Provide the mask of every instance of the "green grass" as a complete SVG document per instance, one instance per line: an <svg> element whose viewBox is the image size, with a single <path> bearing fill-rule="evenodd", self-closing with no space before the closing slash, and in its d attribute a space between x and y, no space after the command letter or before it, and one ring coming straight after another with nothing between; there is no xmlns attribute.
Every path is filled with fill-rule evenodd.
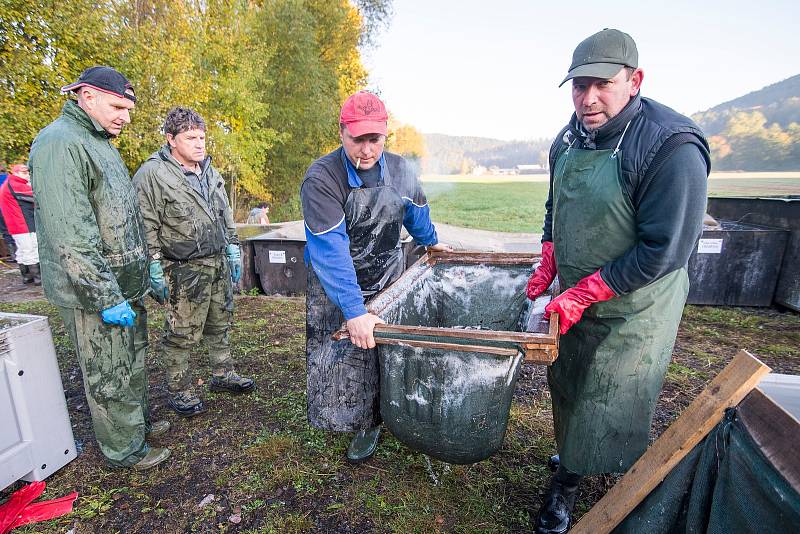
<svg viewBox="0 0 800 534"><path fill-rule="evenodd" d="M708 192L709 196L755 196L800 195L800 178L758 178L754 179L740 178L723 178L717 179L713 178L708 181Z"/></svg>
<svg viewBox="0 0 800 534"><path fill-rule="evenodd" d="M476 229L507 232L540 232L544 215L544 204L547 198L548 184L544 182L506 182L494 183L444 182L426 182L424 186L431 208L432 218L438 222Z"/></svg>
<svg viewBox="0 0 800 534"><path fill-rule="evenodd" d="M537 175L536 180L526 176L496 178L468 176L452 176L448 182L445 176L424 177L423 185L431 207L432 218L438 222L469 228L494 231L540 233L544 215L544 204L547 198L548 184L542 177ZM779 176L733 177L737 173L728 173L722 178L711 178L708 183L709 196L749 196L800 195L800 178L792 176Z"/></svg>

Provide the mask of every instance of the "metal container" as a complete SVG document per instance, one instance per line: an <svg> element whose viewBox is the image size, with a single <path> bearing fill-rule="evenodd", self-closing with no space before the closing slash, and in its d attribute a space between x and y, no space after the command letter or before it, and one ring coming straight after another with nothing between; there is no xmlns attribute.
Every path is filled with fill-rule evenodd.
<svg viewBox="0 0 800 534"><path fill-rule="evenodd" d="M535 257L529 254L452 252L426 254L393 284L368 303L368 310L378 315L389 324L375 327L381 373L380 407L384 423L397 438L410 447L443 461L459 464L473 463L489 457L502 446L515 385L523 359L545 364L551 364L557 356L557 317L543 320L544 306L551 296L530 303L524 294Z"/></svg>
<svg viewBox="0 0 800 534"><path fill-rule="evenodd" d="M304 262L303 255L305 240L261 236L248 240L253 248L253 260L254 270L260 282L260 286L265 295L282 295L287 296L304 295L306 291L306 268Z"/></svg>
<svg viewBox="0 0 800 534"><path fill-rule="evenodd" d="M696 248L689 260L688 267L690 286L687 303L694 304L747 306L771 306L789 234L787 230L720 220L721 229L705 228Z"/></svg>
<svg viewBox="0 0 800 534"><path fill-rule="evenodd" d="M745 223L761 225L788 230L790 234L779 273L774 298L774 302L800 312L800 196L771 197L758 198L752 197L739 198L731 197L709 197L708 202L708 211L713 217Z"/></svg>
<svg viewBox="0 0 800 534"><path fill-rule="evenodd" d="M0 313L0 489L4 488L21 478L27 481L41 481L74 459L77 455L54 346L47 318L31 315Z"/></svg>

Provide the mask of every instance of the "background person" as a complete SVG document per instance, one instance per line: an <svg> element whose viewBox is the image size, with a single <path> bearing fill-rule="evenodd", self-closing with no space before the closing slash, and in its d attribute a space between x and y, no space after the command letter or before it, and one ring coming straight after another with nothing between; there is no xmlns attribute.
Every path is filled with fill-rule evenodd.
<svg viewBox="0 0 800 534"><path fill-rule="evenodd" d="M30 182L30 173L28 167L23 164L13 164L7 179L0 186L0 209L4 223L15 244L15 258L21 273L24 284L41 285L38 246L35 228L33 191Z"/></svg>
<svg viewBox="0 0 800 534"><path fill-rule="evenodd" d="M266 225L270 224L268 216L270 204L266 202L261 202L254 207L250 212L247 220L247 224L253 224Z"/></svg>
<svg viewBox="0 0 800 534"><path fill-rule="evenodd" d="M638 64L638 49L629 34L606 28L578 44L565 82L572 79L572 95L575 112L567 126L557 135L550 152L550 192L546 205L541 263L528 282L528 297L533 299L546 289L557 273L564 291L545 308L559 314L561 335L558 360L547 370L560 463L537 519L537 533L559 533L567 531L581 475L626 471L646 450L653 411L671 355L688 290L687 262L701 232L706 200L706 181L710 166L708 145L700 129L691 120L662 105L639 95L644 75Z"/></svg>
<svg viewBox="0 0 800 534"><path fill-rule="evenodd" d="M221 175L211 164L211 158L206 153L206 126L202 117L190 108L175 107L168 112L163 126L167 143L143 164L134 176L144 220L150 256L149 268L151 288L158 301L167 304L167 316L162 344L162 359L165 363L171 408L182 416L194 416L206 410L197 393L189 368L189 351L205 338L212 369L211 390L237 393L248 392L254 388L254 380L239 376L235 371L229 340L234 308L232 282L237 283L241 276L241 256L231 208Z"/></svg>
<svg viewBox="0 0 800 534"><path fill-rule="evenodd" d="M403 273L404 259L400 243L401 225L419 242L431 248L446 249L438 241L425 196L413 169L402 157L384 151L388 116L383 102L371 92L357 92L345 101L340 114L340 135L342 146L311 164L300 188L307 241L304 258L308 268L307 312L308 414L310 425L327 430L356 432L346 454L350 462L361 462L372 456L377 446L380 425L377 353L373 333L374 325L384 321L366 311L365 300L396 280ZM351 340L333 341L330 336L346 321Z"/></svg>
<svg viewBox="0 0 800 534"><path fill-rule="evenodd" d="M110 67L98 66L85 70L77 81L62 88L62 92L74 92L78 99L66 101L60 117L40 131L32 144L29 162L36 205L35 214L44 291L49 301L58 307L76 351L83 375L84 386L95 434L102 453L113 466L149 469L170 457L169 448L151 448L144 438L166 432L170 425L165 421L149 423L145 358L148 344L146 312L142 300L148 289L147 253L144 229L135 191L126 167L111 141L130 121L130 112L136 100L132 86L122 74Z"/></svg>

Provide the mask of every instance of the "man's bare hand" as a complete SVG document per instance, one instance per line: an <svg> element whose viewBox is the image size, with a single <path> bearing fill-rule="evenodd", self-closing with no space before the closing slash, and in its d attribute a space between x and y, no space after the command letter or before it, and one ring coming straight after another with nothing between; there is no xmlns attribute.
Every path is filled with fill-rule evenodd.
<svg viewBox="0 0 800 534"><path fill-rule="evenodd" d="M373 335L374 326L377 324L383 324L386 322L372 313L367 313L347 321L347 328L351 342L361 348L364 349L374 348L376 344Z"/></svg>
<svg viewBox="0 0 800 534"><path fill-rule="evenodd" d="M442 252L449 252L453 251L453 250L452 246L448 245L449 244L439 242L439 243L427 247L428 250Z"/></svg>

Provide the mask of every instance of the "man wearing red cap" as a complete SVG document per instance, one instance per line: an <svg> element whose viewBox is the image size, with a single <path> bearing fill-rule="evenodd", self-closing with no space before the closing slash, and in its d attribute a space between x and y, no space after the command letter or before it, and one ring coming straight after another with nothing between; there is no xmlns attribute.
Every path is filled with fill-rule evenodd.
<svg viewBox="0 0 800 534"><path fill-rule="evenodd" d="M305 259L308 268L307 314L308 415L311 425L327 430L357 432L347 451L348 461L355 463L367 460L375 452L379 435L378 363L372 328L383 320L366 311L365 300L396 280L403 271L404 261L400 240L402 225L421 244L433 249L448 249L439 243L424 193L412 168L402 157L384 151L388 116L383 102L371 92L358 92L348 98L341 109L340 120L341 147L314 162L307 171L301 187L301 196L307 240ZM350 340L333 341L330 336L346 319Z"/></svg>

